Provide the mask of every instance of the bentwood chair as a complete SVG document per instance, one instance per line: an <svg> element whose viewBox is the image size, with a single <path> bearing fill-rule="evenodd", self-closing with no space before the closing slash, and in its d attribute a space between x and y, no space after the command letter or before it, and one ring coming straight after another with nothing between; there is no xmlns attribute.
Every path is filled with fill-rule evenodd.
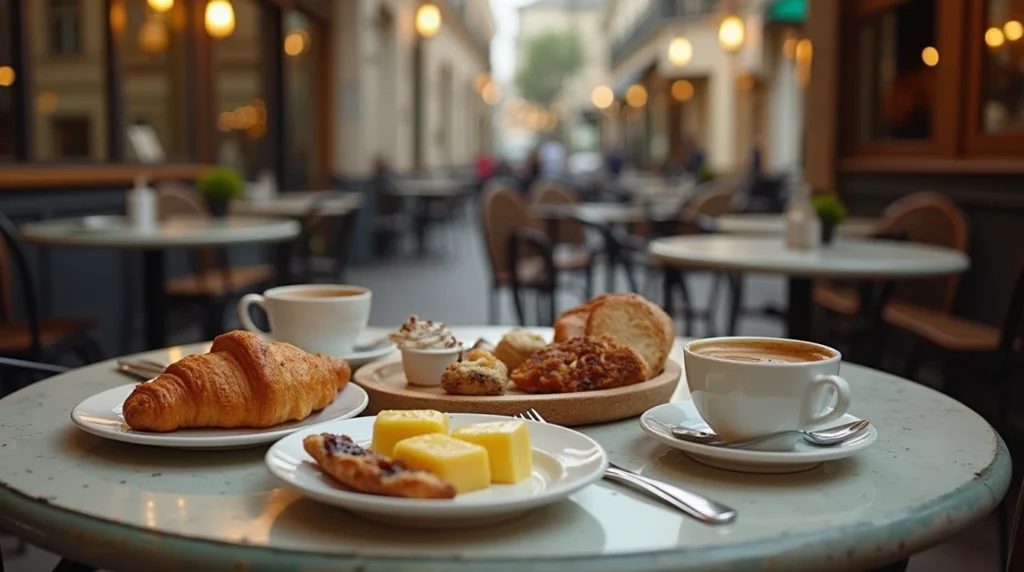
<svg viewBox="0 0 1024 572"><path fill-rule="evenodd" d="M25 252L17 237L18 232L12 221L0 213L0 321L0 357L37 362L56 363L69 354L86 364L103 359L103 349L91 336L90 332L96 325L95 320L75 318L43 318L39 306L38 293ZM8 374L0 378L0 396L23 385L20 377ZM14 308L21 308L23 316L15 316ZM17 283L12 283L12 269L17 278ZM21 299L15 304L16 290Z"/></svg>

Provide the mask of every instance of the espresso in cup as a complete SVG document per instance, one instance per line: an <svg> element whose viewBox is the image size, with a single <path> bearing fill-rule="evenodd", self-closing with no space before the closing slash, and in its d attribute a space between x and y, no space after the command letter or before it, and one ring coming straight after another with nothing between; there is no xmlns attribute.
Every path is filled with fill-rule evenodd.
<svg viewBox="0 0 1024 572"><path fill-rule="evenodd" d="M851 393L848 384L839 375L841 354L833 348L804 341L759 337L724 337L694 341L684 346L684 361L687 382L696 408L705 422L723 439L729 441L745 439L782 431L814 428L834 422L844 416L850 405ZM792 447L792 442L779 441L779 448Z"/></svg>
<svg viewBox="0 0 1024 572"><path fill-rule="evenodd" d="M262 294L248 294L239 302L238 311L241 323L247 330L263 334L275 340L290 343L307 351L339 357L350 355L356 342L368 323L373 293L368 289L356 286L315 284L279 287L270 289ZM249 315L250 305L260 306L267 314L270 330L264 331L257 327Z"/></svg>
<svg viewBox="0 0 1024 572"><path fill-rule="evenodd" d="M695 344L691 350L699 355L732 361L747 363L773 364L814 362L828 360L836 354L815 345L788 340L753 339L755 340L728 339L724 341L713 341Z"/></svg>

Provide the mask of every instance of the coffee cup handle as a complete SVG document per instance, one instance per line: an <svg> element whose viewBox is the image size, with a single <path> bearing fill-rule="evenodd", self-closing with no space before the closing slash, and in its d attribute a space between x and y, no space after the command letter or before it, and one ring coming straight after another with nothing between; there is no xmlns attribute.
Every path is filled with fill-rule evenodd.
<svg viewBox="0 0 1024 572"><path fill-rule="evenodd" d="M238 313L240 322L245 329L251 332L262 334L268 334L270 333L261 329L252 321L249 312L249 307L254 304L267 311L264 305L265 299L262 295L251 293L242 297L238 305Z"/></svg>
<svg viewBox="0 0 1024 572"><path fill-rule="evenodd" d="M846 381L837 375L820 375L815 379L808 392L804 407L804 426L811 427L826 424L837 420L847 413L851 400L851 394L850 389ZM819 396L830 387L835 390L836 400L831 410L824 412L812 410L816 404L820 402Z"/></svg>

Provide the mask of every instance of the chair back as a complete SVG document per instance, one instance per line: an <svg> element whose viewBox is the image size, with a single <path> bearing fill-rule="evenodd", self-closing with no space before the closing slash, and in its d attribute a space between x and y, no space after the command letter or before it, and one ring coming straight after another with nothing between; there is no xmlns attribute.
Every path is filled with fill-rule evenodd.
<svg viewBox="0 0 1024 572"><path fill-rule="evenodd" d="M732 187L724 187L714 181L706 181L695 188L692 197L682 205L678 218L680 226L679 230L680 234L700 234L708 231L701 225L696 225L691 222L698 219L707 220L732 212L733 208L732 204L734 193Z"/></svg>
<svg viewBox="0 0 1024 572"><path fill-rule="evenodd" d="M210 213L202 197L186 185L178 183L168 182L157 186L157 207L158 219L163 220L176 216L183 217L189 217L210 218ZM219 268L224 292L230 292L230 271L228 265L226 251L222 249L206 248L201 248L191 251L192 264L194 272L200 277L206 277L211 275L211 271Z"/></svg>
<svg viewBox="0 0 1024 572"><path fill-rule="evenodd" d="M1011 291L1010 301L1008 307L1000 338L999 351L1003 361L1008 368L1012 362L1014 351L1024 352L1024 261L1021 261L1014 284Z"/></svg>
<svg viewBox="0 0 1024 572"><path fill-rule="evenodd" d="M576 193L562 180L551 178L542 178L533 184L528 193L528 201L530 205L569 205L578 204L580 200ZM556 226L558 235L549 237L553 244L566 244L581 245L585 244L585 229L580 223L572 221L560 221Z"/></svg>
<svg viewBox="0 0 1024 572"><path fill-rule="evenodd" d="M31 340L30 348L31 356L38 357L42 350L40 330L40 317L36 286L31 274L27 256L18 238L18 230L12 221L0 212L0 259L2 263L0 283L4 314L2 318L3 322L13 321L12 310L12 297L10 271L12 267L17 270L21 295L24 299L24 307L25 317L28 323Z"/></svg>
<svg viewBox="0 0 1024 572"><path fill-rule="evenodd" d="M952 201L940 194L931 192L919 192L900 199L889 206L885 211L877 229L877 234L902 235L907 241L944 247L966 252L968 247L967 227L966 218ZM938 310L951 311L959 283L959 275L945 278L903 281L893 290L893 299L901 300Z"/></svg>
<svg viewBox="0 0 1024 572"><path fill-rule="evenodd" d="M506 283L509 279L507 270L510 266L508 256L509 237L519 228L537 228L536 223L532 217L527 203L516 187L503 180L492 180L485 188L481 201L481 222L487 253L494 279L496 284Z"/></svg>

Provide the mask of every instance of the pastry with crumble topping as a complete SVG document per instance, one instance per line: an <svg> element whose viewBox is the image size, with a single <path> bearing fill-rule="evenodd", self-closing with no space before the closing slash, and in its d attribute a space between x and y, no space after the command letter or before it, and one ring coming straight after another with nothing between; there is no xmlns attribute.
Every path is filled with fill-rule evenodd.
<svg viewBox="0 0 1024 572"><path fill-rule="evenodd" d="M346 486L358 492L386 496L426 499L450 499L456 497L456 488L452 483L430 472L410 469L403 463L373 452L355 443L349 436L323 433L306 436L303 441L304 448L324 472Z"/></svg>

